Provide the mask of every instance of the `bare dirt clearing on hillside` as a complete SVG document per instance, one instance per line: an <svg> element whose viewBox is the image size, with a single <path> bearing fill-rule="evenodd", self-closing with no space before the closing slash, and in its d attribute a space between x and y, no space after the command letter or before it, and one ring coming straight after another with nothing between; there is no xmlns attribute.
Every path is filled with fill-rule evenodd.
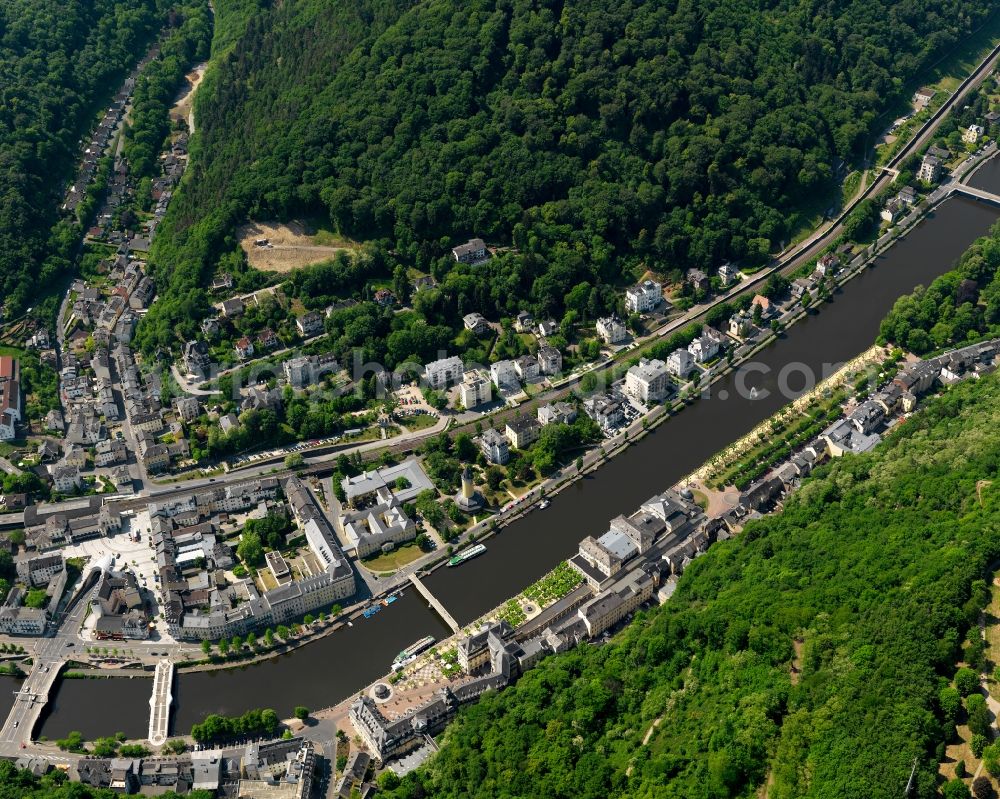
<svg viewBox="0 0 1000 799"><path fill-rule="evenodd" d="M187 122L190 132L194 133L193 102L195 93L205 74L207 64L203 63L197 66L186 76L187 84L186 88L182 91L170 112L171 121L182 119Z"/></svg>
<svg viewBox="0 0 1000 799"><path fill-rule="evenodd" d="M339 252L354 252L360 247L357 243L339 238L328 231L316 231L301 221L293 221L287 224L254 222L242 225L238 231L240 245L246 253L250 265L259 270L283 273L332 258ZM257 246L255 242L264 240L268 242L266 246Z"/></svg>

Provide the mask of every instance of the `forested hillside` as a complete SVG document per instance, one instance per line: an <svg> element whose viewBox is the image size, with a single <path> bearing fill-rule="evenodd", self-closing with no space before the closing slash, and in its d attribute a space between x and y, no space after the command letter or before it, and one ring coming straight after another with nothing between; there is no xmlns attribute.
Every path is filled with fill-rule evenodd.
<svg viewBox="0 0 1000 799"><path fill-rule="evenodd" d="M330 219L344 236L380 241L408 263L445 278L448 247L472 235L518 246L522 257L495 259L475 286L442 286L442 306L455 311L464 303L508 311L515 299L534 301L545 314L561 315L568 290L582 282L600 286L644 265L664 272L696 265L713 269L726 257L758 261L785 242L802 217L790 211L828 187L836 161L858 156L877 114L904 91L904 83L982 22L991 6L986 0L905 0L876 4L855 0L809 3L738 0L564 3L557 0L368 0L286 0L264 10L256 0L230 0L218 9L226 47L249 17L249 26L211 75L197 101L200 137L193 166L153 254L171 299L155 306L141 338L147 348L192 330L191 314L205 311L190 290L205 281L221 255L235 250L231 232L239 221L316 214ZM599 292L593 305L599 312L611 299Z"/></svg>
<svg viewBox="0 0 1000 799"><path fill-rule="evenodd" d="M736 539L716 544L685 573L673 598L603 647L586 646L546 660L514 686L464 711L445 734L439 755L390 794L394 799L423 797L680 798L755 796L765 783L767 799L814 797L873 799L902 797L915 758L918 765L917 797L936 797L935 777L944 742L954 732L955 708L939 706L939 695L953 674L967 629L987 599L988 566L1000 556L1000 485L985 483L977 499L977 481L995 479L1000 461L1000 385L994 377L957 386L913 417L870 456L841 458L794 494L783 513L754 522Z"/></svg>
<svg viewBox="0 0 1000 799"><path fill-rule="evenodd" d="M983 337L1000 336L1000 225L995 225L991 235L980 238L962 256L957 266L937 278L927 287L919 286L910 294L899 298L880 326L880 337L882 341L895 343L915 353L922 354Z"/></svg>
<svg viewBox="0 0 1000 799"><path fill-rule="evenodd" d="M165 18L166 0L12 0L0 4L0 307L17 313L37 300L40 288L68 267L76 245L74 233L68 225L53 230L61 194L79 156L78 139L96 123L95 117L112 97L131 65L140 58Z"/></svg>

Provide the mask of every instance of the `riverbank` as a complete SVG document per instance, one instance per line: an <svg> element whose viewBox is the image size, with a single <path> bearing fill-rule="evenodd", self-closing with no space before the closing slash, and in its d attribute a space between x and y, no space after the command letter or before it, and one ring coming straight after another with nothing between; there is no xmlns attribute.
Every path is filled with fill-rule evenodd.
<svg viewBox="0 0 1000 799"><path fill-rule="evenodd" d="M936 277L997 219L996 209L960 197L937 208L925 225L903 238L871 268L863 271L818 313L805 314L801 321L764 345L755 358L763 371L746 380L746 387L760 387L762 397L752 401L739 394L732 372L708 396L683 407L686 413L667 416L660 425L621 444L620 457L606 459L596 450L580 478L549 494L551 508L535 513L521 507L491 539L488 553L456 569L435 569L424 582L463 627L494 609L565 559L582 536L604 532L607 519L636 506L660 489L681 480L730 443L739 439L786 403L777 396L763 398L765 388L776 389L772 376L791 361L822 371L823 364L846 362L871 345L882 317L898 296ZM224 663L230 674L179 674L175 701L177 730L186 730L208 712L235 714L264 703L286 716L297 703L316 708L330 706L330 698L351 696L387 670L395 654L419 636L429 634L443 640L451 634L412 592L375 616L335 635L310 640L313 646L300 652L267 653L259 665ZM91 727L100 735L102 726L79 711L90 704L75 691L59 699L65 711L53 714L53 730ZM101 681L90 680L78 686L109 701L117 701L112 690L102 690ZM146 718L149 695L132 709L122 704L120 712ZM668 424L675 416L682 424Z"/></svg>

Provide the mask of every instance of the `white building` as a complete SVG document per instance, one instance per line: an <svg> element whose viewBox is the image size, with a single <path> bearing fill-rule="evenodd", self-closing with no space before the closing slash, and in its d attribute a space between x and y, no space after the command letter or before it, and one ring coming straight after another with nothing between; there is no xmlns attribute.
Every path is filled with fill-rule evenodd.
<svg viewBox="0 0 1000 799"><path fill-rule="evenodd" d="M709 361L717 355L720 348L718 342L707 334L703 334L696 338L689 344L688 351L696 363L703 363Z"/></svg>
<svg viewBox="0 0 1000 799"><path fill-rule="evenodd" d="M626 290L625 301L626 307L630 313L644 313L654 309L659 306L663 299L661 284L651 280L646 280Z"/></svg>
<svg viewBox="0 0 1000 799"><path fill-rule="evenodd" d="M464 373L463 381L460 386L460 403L467 409L472 409L480 405L492 402L492 383L490 379L477 369Z"/></svg>
<svg viewBox="0 0 1000 799"><path fill-rule="evenodd" d="M473 238L463 244L457 246L452 250L454 259L459 263L474 264L486 259L488 255L487 249L483 240L479 238Z"/></svg>
<svg viewBox="0 0 1000 799"><path fill-rule="evenodd" d="M739 272L733 264L728 262L721 265L718 270L718 277L723 286L727 286L736 281L739 280Z"/></svg>
<svg viewBox="0 0 1000 799"><path fill-rule="evenodd" d="M336 374L340 369L339 364L333 355L324 355L303 356L290 359L282 364L287 383L294 388L303 388L320 382L326 376Z"/></svg>
<svg viewBox="0 0 1000 799"><path fill-rule="evenodd" d="M917 179L927 183L935 183L939 179L941 172L941 161L935 156L927 154L923 157L920 168L917 173Z"/></svg>
<svg viewBox="0 0 1000 799"><path fill-rule="evenodd" d="M425 378L428 384L432 389L439 390L443 389L462 380L464 373L464 367L460 357L456 356L451 356L428 363L425 367Z"/></svg>
<svg viewBox="0 0 1000 799"><path fill-rule="evenodd" d="M622 321L615 316L610 316L598 320L596 324L596 330L599 337L607 344L616 344L624 341L627 337L627 331Z"/></svg>
<svg viewBox="0 0 1000 799"><path fill-rule="evenodd" d="M517 387L519 383L516 368L513 360L501 360L492 364L490 368L490 375L493 383L500 388L512 388Z"/></svg>
<svg viewBox="0 0 1000 799"><path fill-rule="evenodd" d="M668 372L680 378L686 378L693 366L693 361L690 353L687 349L679 348L668 356L666 363Z"/></svg>
<svg viewBox="0 0 1000 799"><path fill-rule="evenodd" d="M480 447L485 458L491 463L501 465L505 464L509 459L509 444L505 436L495 429L490 428L484 431L480 438Z"/></svg>
<svg viewBox="0 0 1000 799"><path fill-rule="evenodd" d="M663 361L656 359L651 360L642 358L638 364L631 367L626 374L625 387L626 393L643 404L661 402L668 395L671 382L666 365Z"/></svg>
<svg viewBox="0 0 1000 799"><path fill-rule="evenodd" d="M480 313L474 312L468 314L463 317L463 324L465 329L477 335L481 335L489 330L489 325L487 320Z"/></svg>
<svg viewBox="0 0 1000 799"><path fill-rule="evenodd" d="M66 464L56 464L52 469L51 474L55 490L61 493L69 493L82 485L79 467Z"/></svg>

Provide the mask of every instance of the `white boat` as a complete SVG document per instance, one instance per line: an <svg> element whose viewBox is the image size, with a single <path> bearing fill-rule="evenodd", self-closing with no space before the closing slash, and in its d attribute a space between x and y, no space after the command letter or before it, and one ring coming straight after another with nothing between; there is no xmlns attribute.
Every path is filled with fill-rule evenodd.
<svg viewBox="0 0 1000 799"><path fill-rule="evenodd" d="M548 499L544 499L538 504L539 509L544 509L548 508L551 503Z"/></svg>

